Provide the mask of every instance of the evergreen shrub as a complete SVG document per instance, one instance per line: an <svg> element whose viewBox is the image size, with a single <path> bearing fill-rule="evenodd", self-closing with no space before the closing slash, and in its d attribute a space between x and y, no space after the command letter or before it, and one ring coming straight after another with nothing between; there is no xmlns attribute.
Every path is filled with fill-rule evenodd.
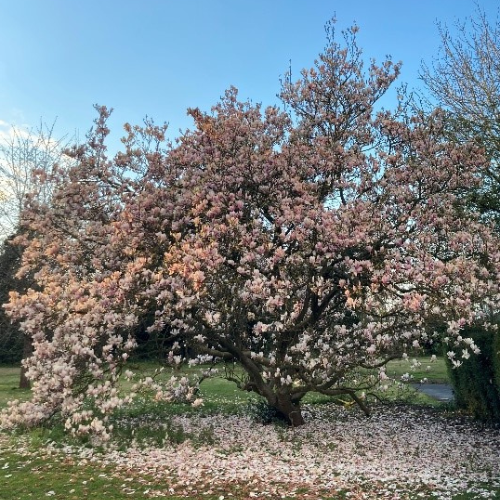
<svg viewBox="0 0 500 500"><path fill-rule="evenodd" d="M446 355L449 377L454 391L456 405L465 410L479 420L500 422L500 333L487 331L479 327L470 327L464 331L463 336L472 338L481 351L479 355L471 354L470 359L463 359L463 364L455 369ZM458 351L456 358L460 358Z"/></svg>

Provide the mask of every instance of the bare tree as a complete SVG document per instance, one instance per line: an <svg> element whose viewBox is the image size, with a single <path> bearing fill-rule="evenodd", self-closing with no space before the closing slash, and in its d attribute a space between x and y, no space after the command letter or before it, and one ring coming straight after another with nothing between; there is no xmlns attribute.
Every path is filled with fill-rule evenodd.
<svg viewBox="0 0 500 500"><path fill-rule="evenodd" d="M50 126L43 123L36 129L27 129L20 127L12 127L0 137L0 238L4 239L16 232L24 202L28 194L33 194L41 200L47 200L51 198L52 183L43 182L44 174L49 173L56 164L67 162L69 158L63 153L70 143L65 136L59 140L54 137L55 120Z"/></svg>
<svg viewBox="0 0 500 500"><path fill-rule="evenodd" d="M500 17L491 23L485 13L478 8L476 15L456 25L457 32L454 36L445 25L438 25L442 42L440 54L433 64L422 66L421 78L432 95L449 113L449 130L456 140L463 141L474 140L482 146L489 160L488 166L485 171L483 187L471 197L471 203L488 217L500 222Z"/></svg>

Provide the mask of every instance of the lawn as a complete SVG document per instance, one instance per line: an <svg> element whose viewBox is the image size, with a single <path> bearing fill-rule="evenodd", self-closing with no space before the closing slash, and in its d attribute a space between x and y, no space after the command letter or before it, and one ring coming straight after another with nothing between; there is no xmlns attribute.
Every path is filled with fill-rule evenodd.
<svg viewBox="0 0 500 500"><path fill-rule="evenodd" d="M413 363L413 359L403 360L394 360L388 363L386 370L387 376L392 377L401 378L404 374L408 373L413 381L417 382L417 383L426 379L427 382L432 383L447 383L449 382L446 365L443 358L438 358L433 362L429 356L427 357L420 357L416 359L416 363Z"/></svg>
<svg viewBox="0 0 500 500"><path fill-rule="evenodd" d="M262 407L254 396L238 391L234 384L219 378L205 380L200 389L205 405L197 408L155 402L141 401L115 415L116 428L114 445L104 450L92 448L86 443L65 438L60 426L15 435L0 433L0 500L57 499L107 499L116 500L128 498L199 499L245 499L250 498L293 499L375 499L379 498L408 499L429 498L463 500L500 497L500 434L498 430L477 424L466 417L453 412L449 405L442 404L416 392L407 385L392 391L383 403L374 400L372 417L367 418L352 405L334 404L323 396L311 395L305 406L307 425L293 430L277 423L265 425L258 421ZM17 389L18 368L0 367L0 406L5 406L8 399L29 397L29 392ZM413 373L415 381L425 377L432 381L447 381L443 360L433 363L431 372L426 369L428 359L421 359L421 366ZM399 378L410 370L408 362L392 362L386 373ZM151 364L141 363L133 366L144 374L152 370Z"/></svg>
<svg viewBox="0 0 500 500"><path fill-rule="evenodd" d="M19 399L28 399L30 395L30 391L19 389L19 383L20 371L19 367L9 366L0 366L0 408L6 407L8 400Z"/></svg>

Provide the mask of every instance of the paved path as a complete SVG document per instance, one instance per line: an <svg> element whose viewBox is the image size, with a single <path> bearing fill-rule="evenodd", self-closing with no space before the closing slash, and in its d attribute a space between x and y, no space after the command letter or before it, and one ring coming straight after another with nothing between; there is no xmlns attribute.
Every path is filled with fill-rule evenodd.
<svg viewBox="0 0 500 500"><path fill-rule="evenodd" d="M454 397L452 387L448 384L412 384L416 389L438 400L443 402L452 401Z"/></svg>

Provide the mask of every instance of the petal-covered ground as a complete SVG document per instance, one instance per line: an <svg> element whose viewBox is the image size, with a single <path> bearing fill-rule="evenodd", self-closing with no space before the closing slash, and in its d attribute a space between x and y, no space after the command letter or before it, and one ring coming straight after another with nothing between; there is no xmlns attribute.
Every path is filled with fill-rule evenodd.
<svg viewBox="0 0 500 500"><path fill-rule="evenodd" d="M200 446L187 441L179 445L150 449L131 448L124 452L110 452L103 459L128 475L147 474L155 477L165 485L165 490L150 491L152 495L160 496L171 491L180 494L232 493L238 497L237 491L249 497L278 498L289 496L296 498L329 498L344 492L348 498L406 498L410 494L426 498L446 499L459 492L473 492L476 498L496 498L487 491L500 486L500 432L490 427L480 426L468 420L420 409L378 407L369 419L356 411L327 405L314 409L305 426L293 430L276 425L260 425L246 417L216 416L201 418L178 417L177 422L188 432L210 435L214 444Z"/></svg>
<svg viewBox="0 0 500 500"><path fill-rule="evenodd" d="M90 448L54 445L39 450L39 454L85 466L85 464L102 465L108 473L124 482L129 495L137 494L137 485L142 485L140 497L165 498L186 496L192 498L246 499L250 498L289 499L449 499L460 493L468 493L467 499L497 498L500 493L500 430L491 426L483 426L466 418L426 408L399 406L381 406L374 408L372 416L367 418L356 409L324 404L306 408L307 424L294 430L277 424L261 425L246 416L177 416L162 420L145 417L134 421L135 429L145 425L163 428L170 440L157 447L129 446L124 452L112 447L98 453ZM171 443L175 431L182 442L178 444ZM18 453L34 454L26 447Z"/></svg>

